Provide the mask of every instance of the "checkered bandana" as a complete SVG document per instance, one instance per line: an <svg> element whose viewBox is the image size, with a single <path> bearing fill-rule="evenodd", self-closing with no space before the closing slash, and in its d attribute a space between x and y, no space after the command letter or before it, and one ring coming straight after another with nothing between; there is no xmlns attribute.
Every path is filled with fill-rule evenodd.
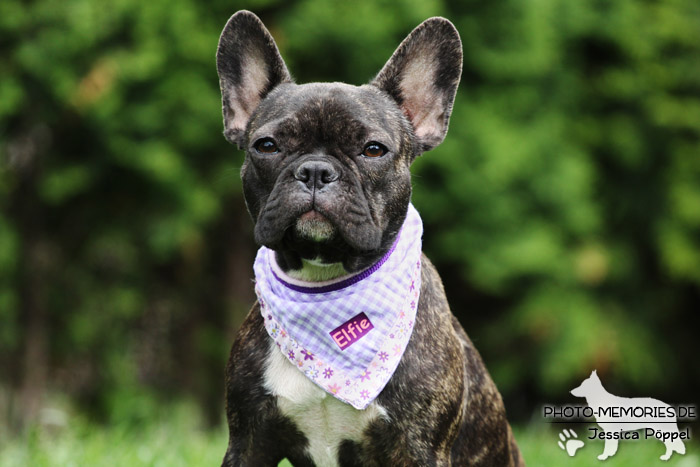
<svg viewBox="0 0 700 467"><path fill-rule="evenodd" d="M414 207L409 205L406 219L392 248L379 262L358 274L320 283L298 281L287 276L276 263L274 251L263 247L259 249L254 266L257 294L266 329L286 358L316 384L338 399L358 409L364 409L377 397L393 374L405 350L413 329L420 290L420 270L422 221Z"/></svg>

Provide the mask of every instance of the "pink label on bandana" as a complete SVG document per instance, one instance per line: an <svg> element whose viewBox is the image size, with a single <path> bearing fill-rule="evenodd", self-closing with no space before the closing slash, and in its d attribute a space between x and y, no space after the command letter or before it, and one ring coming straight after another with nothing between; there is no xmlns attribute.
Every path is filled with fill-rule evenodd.
<svg viewBox="0 0 700 467"><path fill-rule="evenodd" d="M371 322L364 312L360 313L330 332L331 337L341 350L343 350L356 342L374 328Z"/></svg>

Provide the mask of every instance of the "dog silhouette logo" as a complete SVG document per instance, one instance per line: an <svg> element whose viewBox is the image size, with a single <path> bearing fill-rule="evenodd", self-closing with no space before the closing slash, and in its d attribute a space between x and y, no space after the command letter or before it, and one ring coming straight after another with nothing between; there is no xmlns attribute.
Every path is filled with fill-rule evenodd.
<svg viewBox="0 0 700 467"><path fill-rule="evenodd" d="M663 442L666 448L665 453L659 459L666 461L675 452L681 455L685 454L685 446L682 440L687 433L680 432L677 425L676 411L673 407L659 400L645 397L639 398L629 398L617 396L610 393L604 388L600 379L595 371L570 393L575 396L585 398L587 404L592 410L597 423L602 429L590 428L593 433L590 439L598 438L606 440L603 453L597 457L601 461L613 456L617 451L619 439L639 439L641 434L637 431L642 430L645 438L653 437Z"/></svg>

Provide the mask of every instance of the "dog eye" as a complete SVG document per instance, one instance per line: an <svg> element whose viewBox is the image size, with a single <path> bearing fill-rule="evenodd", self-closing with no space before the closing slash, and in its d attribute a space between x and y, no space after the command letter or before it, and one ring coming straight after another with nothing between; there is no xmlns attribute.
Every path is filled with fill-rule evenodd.
<svg viewBox="0 0 700 467"><path fill-rule="evenodd" d="M274 141L270 138L263 138L255 142L254 147L258 153L263 154L269 155L278 153L279 149Z"/></svg>
<svg viewBox="0 0 700 467"><path fill-rule="evenodd" d="M383 145L379 143L375 142L371 142L366 144L363 150L362 155L366 157L373 158L380 157L384 155L388 152L387 148Z"/></svg>

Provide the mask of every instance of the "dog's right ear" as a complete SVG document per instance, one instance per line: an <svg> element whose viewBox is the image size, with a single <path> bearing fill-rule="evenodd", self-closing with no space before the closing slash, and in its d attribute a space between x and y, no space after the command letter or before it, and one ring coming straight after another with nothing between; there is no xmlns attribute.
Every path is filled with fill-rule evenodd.
<svg viewBox="0 0 700 467"><path fill-rule="evenodd" d="M242 148L245 129L252 114L262 99L279 84L293 81L272 37L259 18L251 12L243 10L234 14L227 23L220 37L216 59L223 104L224 135L229 142L235 143Z"/></svg>

